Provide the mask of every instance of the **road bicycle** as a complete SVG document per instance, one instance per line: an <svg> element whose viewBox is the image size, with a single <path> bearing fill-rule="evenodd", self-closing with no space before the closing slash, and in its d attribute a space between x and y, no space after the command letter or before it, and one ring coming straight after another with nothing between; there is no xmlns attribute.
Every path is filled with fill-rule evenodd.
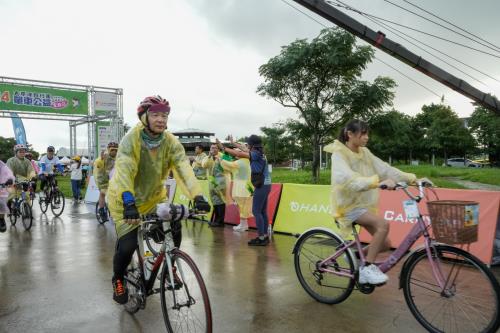
<svg viewBox="0 0 500 333"><path fill-rule="evenodd" d="M411 312L423 327L430 332L496 332L500 325L499 305L500 301L500 288L498 282L488 267L472 254L460 248L437 242L431 238L429 231L433 217L425 220L418 210L418 203L425 197L424 184L418 183L418 195L412 195L405 183L398 183L396 188L404 191L410 199L403 202L405 206L412 206L407 212L411 212L415 224L398 248L385 261L376 263L382 272L387 272L401 260L420 237L424 236L424 245L412 251L404 262L399 279L399 288L403 290L405 300ZM301 285L309 295L319 302L330 304L337 304L347 299L355 288L365 294L371 294L376 286L367 284L361 285L358 281L359 267L364 266L366 261L356 228L353 224L353 240L346 241L328 228L313 228L303 233L297 240L293 250L295 270ZM359 262L356 258L353 248L357 250Z"/></svg>
<svg viewBox="0 0 500 333"><path fill-rule="evenodd" d="M51 210L55 217L59 216L63 213L65 206L65 198L63 194L59 189L54 175L46 175L47 183L47 187L44 191L44 196L39 195L39 203L42 213L46 213L48 209L49 205L50 205Z"/></svg>
<svg viewBox="0 0 500 333"><path fill-rule="evenodd" d="M194 261L190 256L173 245L172 234L178 228L182 228L181 220L189 217L192 213L185 206L171 204L169 215L161 218L155 214L146 215L141 217L141 224L138 230L138 247L128 268L125 280L130 300L124 305L126 312L134 313L141 309L145 309L147 297L159 293L161 298L161 304L164 321L168 333L179 332L212 332L212 313L208 293L201 274ZM145 257L144 239L156 237L152 233L162 232L165 238L156 256ZM155 283L159 280L160 287L155 287Z"/></svg>
<svg viewBox="0 0 500 333"><path fill-rule="evenodd" d="M32 204L30 204L29 189L31 185L29 181L25 181L19 182L17 180L14 184L15 192L15 196L12 200L10 204L10 210L9 219L12 226L16 224L18 218L21 218L22 223L25 230L30 230L32 226L33 219L32 208Z"/></svg>

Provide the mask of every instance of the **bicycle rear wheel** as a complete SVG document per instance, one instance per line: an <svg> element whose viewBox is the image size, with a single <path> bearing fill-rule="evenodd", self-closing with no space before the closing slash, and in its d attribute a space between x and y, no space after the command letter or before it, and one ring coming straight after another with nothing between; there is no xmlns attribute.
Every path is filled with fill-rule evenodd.
<svg viewBox="0 0 500 333"><path fill-rule="evenodd" d="M65 205L65 200L64 195L58 190L53 193L50 204L52 213L53 213L55 217L57 217L61 215L64 209Z"/></svg>
<svg viewBox="0 0 500 333"><path fill-rule="evenodd" d="M300 283L307 293L312 297L319 302L329 304L336 304L345 300L352 292L355 282L354 278L345 277L322 271L317 265L322 261L335 253L340 245L343 244L343 240L332 233L321 229L313 229L305 233L299 240L296 245L294 252L294 258L295 270ZM348 252L344 252L337 259L330 262L323 268L355 275L355 268L353 260Z"/></svg>
<svg viewBox="0 0 500 333"><path fill-rule="evenodd" d="M32 214L32 210L31 206L26 202L24 200L21 204L20 209L21 216L23 225L25 229L26 230L30 230L32 226L32 222L33 218Z"/></svg>
<svg viewBox="0 0 500 333"><path fill-rule="evenodd" d="M410 258L401 275L405 299L413 315L429 332L496 332L500 325L499 309L500 299L500 288L497 281L489 269L473 255L461 249L445 245L436 245L432 250L432 263L425 250L418 252ZM444 291L440 288L433 274L433 265L440 270L446 283Z"/></svg>
<svg viewBox="0 0 500 333"><path fill-rule="evenodd" d="M179 250L173 250L171 259L177 269L177 274L182 282L181 288L168 288L170 279L168 266L165 262L162 269L160 293L163 316L168 333L185 332L197 332L212 333L212 316L210 303L207 290L200 272L192 259L185 253Z"/></svg>

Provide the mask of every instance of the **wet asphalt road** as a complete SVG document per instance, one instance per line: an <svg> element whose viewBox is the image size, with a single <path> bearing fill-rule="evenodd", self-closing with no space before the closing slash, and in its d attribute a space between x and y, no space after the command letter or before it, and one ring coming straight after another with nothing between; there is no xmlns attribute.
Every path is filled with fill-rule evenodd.
<svg viewBox="0 0 500 333"><path fill-rule="evenodd" d="M111 277L115 238L114 226L109 222L102 226L96 222L92 205L81 204L76 206L68 204L61 218L53 218L49 211L45 216L35 210L35 224L29 233L20 226L9 227L6 233L0 234L0 332L165 332L159 295L149 297L146 309L130 315L112 301ZM309 297L300 286L295 274L291 252L295 239L291 236L275 234L273 243L267 247L252 248L246 245L248 237L254 235L253 231L244 234L234 233L230 227L210 229L206 223L186 220L183 224L183 238L182 249L191 255L199 266L207 285L213 310L214 332L328 332L333 331L356 332L425 332L407 309L402 292L397 289L397 281L400 265L390 273L391 279L387 286L377 289L372 295L363 295L356 291L343 303L333 306L318 303Z"/></svg>

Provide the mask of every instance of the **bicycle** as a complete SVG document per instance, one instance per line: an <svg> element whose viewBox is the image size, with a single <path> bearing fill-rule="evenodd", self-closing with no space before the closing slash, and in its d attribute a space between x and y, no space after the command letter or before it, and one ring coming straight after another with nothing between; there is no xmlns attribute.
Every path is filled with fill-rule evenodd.
<svg viewBox="0 0 500 333"><path fill-rule="evenodd" d="M14 226L17 222L17 218L20 217L24 228L27 231L31 229L33 219L32 208L29 202L27 195L30 186L30 182L26 181L20 182L16 181L14 184L15 192L16 190L15 196L12 200L10 204L10 208L9 219L12 226Z"/></svg>
<svg viewBox="0 0 500 333"><path fill-rule="evenodd" d="M97 202L95 206L95 210L96 218L99 223L99 224L103 225L106 221L102 219L101 215L99 212L99 202ZM107 204L105 202L104 210L107 217L107 221L109 221L110 217L110 215Z"/></svg>
<svg viewBox="0 0 500 333"><path fill-rule="evenodd" d="M414 203L416 223L401 244L385 261L376 263L384 274L397 264L420 237L424 236L424 245L412 251L404 262L400 275L399 289L403 289L405 300L412 314L423 327L430 332L460 331L465 332L496 332L500 325L499 305L500 301L500 285L488 267L474 256L463 249L437 242L431 238L429 232L430 222L424 220L418 209L418 203L425 197L424 184L418 183L419 194L415 196L410 193L406 184L399 182L396 188L404 191L410 199L403 203L408 204ZM348 298L355 287L364 294L371 294L376 286L370 285L360 285L358 281L359 265L363 266L366 260L355 226L353 225L354 240L346 241L328 228L312 228L302 234L298 239L293 249L295 270L301 285L309 295L319 302L330 304L337 304ZM358 250L359 264L352 250L353 246Z"/></svg>
<svg viewBox="0 0 500 333"><path fill-rule="evenodd" d="M188 254L173 246L172 234L173 229L182 227L180 220L188 218L191 213L184 205L170 205L170 213L168 217L161 218L155 214L146 215L141 217L141 224L138 231L138 240L139 245L129 266L125 277L126 285L129 295L129 300L124 306L126 311L132 314L146 307L146 298L154 294L160 293L162 310L165 325L168 332L212 332L212 316L210 303L207 290L200 272L192 258ZM157 255L152 258L145 258L143 239L157 236L147 235L153 232L161 232L165 238ZM160 288L154 288L161 265Z"/></svg>
<svg viewBox="0 0 500 333"><path fill-rule="evenodd" d="M40 194L39 199L39 203L42 213L46 213L48 209L50 203L51 210L55 217L59 216L63 213L65 205L65 198L63 194L59 189L54 175L48 175L47 177L48 187L48 191L46 188L44 191L45 196L43 198Z"/></svg>

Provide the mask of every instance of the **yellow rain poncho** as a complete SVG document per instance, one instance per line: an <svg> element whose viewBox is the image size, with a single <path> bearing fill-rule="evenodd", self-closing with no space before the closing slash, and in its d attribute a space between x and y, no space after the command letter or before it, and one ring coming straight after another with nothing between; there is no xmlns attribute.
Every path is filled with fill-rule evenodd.
<svg viewBox="0 0 500 333"><path fill-rule="evenodd" d="M115 162L115 158L109 155L109 153L105 153L103 158L99 157L94 163L93 174L95 182L99 190L107 190L109 182L110 173L114 166Z"/></svg>
<svg viewBox="0 0 500 333"><path fill-rule="evenodd" d="M240 159L232 162L224 160L220 161L224 170L231 172L233 176L232 196L238 205L240 212L240 218L247 218L251 217L253 187L251 183L251 174L250 161L244 157Z"/></svg>
<svg viewBox="0 0 500 333"><path fill-rule="evenodd" d="M209 182L209 189L212 205L220 205L225 203L226 199L228 193L226 191L230 182L230 174L224 171L221 165L221 158L223 154L219 153L219 159L215 160L209 156L205 157L202 163L202 167L207 169L207 174Z"/></svg>
<svg viewBox="0 0 500 333"><path fill-rule="evenodd" d="M332 153L332 163L331 182L332 186L331 199L333 216L340 224L342 236L347 237L352 231L351 227L353 222L346 217L346 213L351 211L356 208L364 208L373 213L377 213L377 207L379 194L378 189L378 184L385 179L391 179L397 182L401 181L412 183L416 181L416 175L403 172L391 166L374 155L366 147L360 147L358 153L353 152L345 145L336 139L333 144L328 145L323 149L327 152Z"/></svg>
<svg viewBox="0 0 500 333"><path fill-rule="evenodd" d="M159 147L152 149L147 149L141 138L141 132L144 128L144 124L140 123L127 133L120 143L115 164L115 172L109 183L107 198L110 212L115 222L116 230L119 238L138 227L123 222L123 205L122 192L130 191L135 198L135 203L140 214L144 214L154 212L157 204L166 199L166 191L165 182L171 170L180 190L192 199L196 196L202 194L201 188L194 174L187 157L184 148L175 136L165 131Z"/></svg>
<svg viewBox="0 0 500 333"><path fill-rule="evenodd" d="M203 165L203 161L207 156L206 154L202 152L203 153L197 154L195 158L192 165L195 176L199 179L207 179L207 170L201 165Z"/></svg>
<svg viewBox="0 0 500 333"><path fill-rule="evenodd" d="M19 159L19 158L15 156L8 159L6 165L10 168L13 173L15 177L23 180L26 179L30 179L36 176L36 174L31 163L27 158Z"/></svg>

